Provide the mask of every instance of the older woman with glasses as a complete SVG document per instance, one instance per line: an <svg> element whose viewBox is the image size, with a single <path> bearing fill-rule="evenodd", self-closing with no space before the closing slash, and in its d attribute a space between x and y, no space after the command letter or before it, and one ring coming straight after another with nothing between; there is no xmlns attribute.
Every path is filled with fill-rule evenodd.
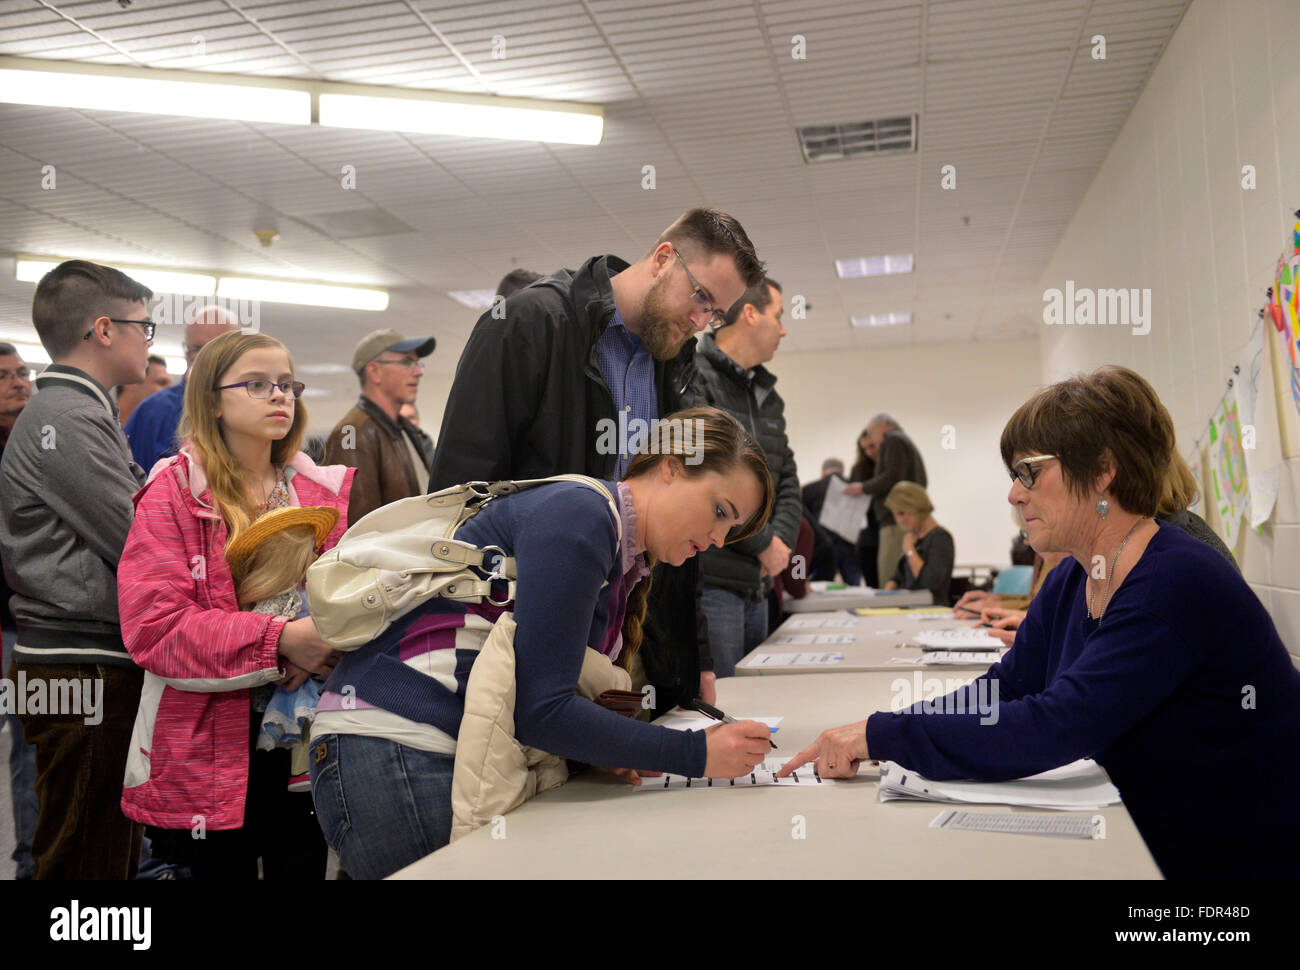
<svg viewBox="0 0 1300 970"><path fill-rule="evenodd" d="M1046 388L1016 411L1001 435L1002 458L1015 477L1008 499L1024 515L1030 544L1041 552L1065 551L1069 557L1049 575L1007 654L981 677L998 691L997 722L981 724L981 714L924 714L919 706L827 731L791 761L786 771L813 760L828 777L852 776L863 759L893 760L931 779L1003 780L1022 777L1091 756L1107 770L1158 865L1167 877L1300 877L1300 743L1300 677L1265 608L1229 562L1212 547L1154 519L1175 445L1172 419L1147 382L1130 369L1106 367ZM978 710L971 695L964 706L944 710Z"/></svg>

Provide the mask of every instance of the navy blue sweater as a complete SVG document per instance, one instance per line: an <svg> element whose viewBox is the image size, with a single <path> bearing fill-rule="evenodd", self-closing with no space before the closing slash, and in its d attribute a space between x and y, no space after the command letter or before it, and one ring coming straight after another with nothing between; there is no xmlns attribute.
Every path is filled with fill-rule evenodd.
<svg viewBox="0 0 1300 970"><path fill-rule="evenodd" d="M618 715L575 693L587 646L601 645L610 621L605 584L619 580L623 563L615 524L608 501L592 488L576 483L558 483L536 487L493 500L458 532L455 538L483 547L495 544L517 560L517 589L514 603L516 680L515 723L519 742L583 763L703 776L708 755L704 731L684 732L651 725ZM434 725L455 738L463 711L464 692L475 653L457 651L456 691L400 662L400 642L407 630L431 614L466 612L463 605L436 598L403 617L376 640L345 656L326 684L329 691L352 685L358 698L398 714ZM607 482L610 493L616 495L617 485Z"/></svg>
<svg viewBox="0 0 1300 970"><path fill-rule="evenodd" d="M1158 532L1113 597L1101 622L1086 618L1086 571L1072 559L1052 571L1018 631L1013 648L980 679L998 682L998 721L981 726L979 713L925 714L916 706L905 712L873 714L865 729L871 758L890 759L936 780L962 778L994 781L1029 775L1085 757L1095 758L1108 772L1158 865L1167 877L1300 877L1300 677L1266 610L1238 573L1212 547L1161 523ZM962 688L966 712L977 710L970 686Z"/></svg>

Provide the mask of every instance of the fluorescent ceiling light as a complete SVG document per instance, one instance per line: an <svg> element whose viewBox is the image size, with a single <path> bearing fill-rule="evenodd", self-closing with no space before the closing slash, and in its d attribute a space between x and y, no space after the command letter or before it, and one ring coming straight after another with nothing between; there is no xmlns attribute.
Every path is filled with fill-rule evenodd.
<svg viewBox="0 0 1300 970"><path fill-rule="evenodd" d="M163 293L298 304L360 310L381 311L388 307L388 292L377 288L249 278L232 276L226 277L181 270L163 270L112 263L114 267L147 286L157 294ZM59 259L19 257L16 262L16 280L36 283L49 271L66 260Z"/></svg>
<svg viewBox="0 0 1300 970"><path fill-rule="evenodd" d="M43 365L51 363L51 359L48 354L39 343L35 344L17 341L10 341L18 352L18 356L27 364L39 364Z"/></svg>
<svg viewBox="0 0 1300 970"><path fill-rule="evenodd" d="M494 290L472 290L470 291L450 291L446 294L452 299L472 309L485 310L493 306L496 294Z"/></svg>
<svg viewBox="0 0 1300 970"><path fill-rule="evenodd" d="M914 256L910 253L861 258L837 260L835 264L838 276L844 279L908 273L912 272L914 267Z"/></svg>
<svg viewBox="0 0 1300 970"><path fill-rule="evenodd" d="M858 315L851 316L851 325L856 328L880 327L909 324L913 321L911 311L893 313Z"/></svg>
<svg viewBox="0 0 1300 970"><path fill-rule="evenodd" d="M95 110L121 111L253 122L310 125L314 111L320 126L589 145L599 144L603 134L603 107L584 103L428 91L382 86L122 66L0 56L0 102Z"/></svg>
<svg viewBox="0 0 1300 970"><path fill-rule="evenodd" d="M600 144L603 132L603 111L599 106L489 96L451 95L386 88L383 94L368 93L365 86L349 86L354 93L321 93L319 97L319 122L322 127L332 127L589 145Z"/></svg>
<svg viewBox="0 0 1300 970"><path fill-rule="evenodd" d="M320 363L318 364L296 364L294 369L297 373L309 375L342 375L355 373L349 365L337 363Z"/></svg>
<svg viewBox="0 0 1300 970"><path fill-rule="evenodd" d="M211 296L216 292L216 276L188 272L137 267L113 263L114 267L158 293L171 293L188 295ZM48 272L58 266L64 260L32 259L19 258L16 267L16 277L17 281L38 282Z"/></svg>
<svg viewBox="0 0 1300 970"><path fill-rule="evenodd" d="M384 311L388 305L388 293L379 289L229 276L220 278L217 289L217 297L225 299L238 299L374 311Z"/></svg>
<svg viewBox="0 0 1300 970"><path fill-rule="evenodd" d="M7 103L259 122L306 125L311 123L311 91L299 90L240 78L197 73L124 68L50 61L42 64L31 59L4 58L0 63L0 101Z"/></svg>

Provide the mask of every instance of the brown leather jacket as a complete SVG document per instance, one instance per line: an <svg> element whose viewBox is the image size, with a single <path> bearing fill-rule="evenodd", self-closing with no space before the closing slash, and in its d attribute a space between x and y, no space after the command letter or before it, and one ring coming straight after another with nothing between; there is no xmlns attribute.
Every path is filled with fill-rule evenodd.
<svg viewBox="0 0 1300 970"><path fill-rule="evenodd" d="M348 525L352 524L371 511L396 500L423 494L408 448L406 434L411 434L418 450L422 449L418 430L402 417L396 423L376 404L363 395L334 428L326 441L324 464L340 464L357 468L348 504Z"/></svg>

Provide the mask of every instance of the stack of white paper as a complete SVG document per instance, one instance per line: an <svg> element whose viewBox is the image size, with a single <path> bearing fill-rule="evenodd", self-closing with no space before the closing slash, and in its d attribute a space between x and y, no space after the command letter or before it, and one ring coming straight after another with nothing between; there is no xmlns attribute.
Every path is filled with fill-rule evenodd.
<svg viewBox="0 0 1300 970"><path fill-rule="evenodd" d="M1002 813L979 813L956 810L945 810L930 822L930 827L962 830L1084 839L1105 839L1104 817L1097 815L1090 817L1078 816L1052 816L1032 814Z"/></svg>
<svg viewBox="0 0 1300 970"><path fill-rule="evenodd" d="M978 628L961 628L942 630L924 630L914 635L913 639L922 646L938 649L951 650L959 649L964 650L980 649L997 650L1004 646L1003 642Z"/></svg>
<svg viewBox="0 0 1300 970"><path fill-rule="evenodd" d="M762 667L807 666L835 665L843 662L844 658L843 653L829 652L823 653L778 653L756 654L742 664L747 668Z"/></svg>
<svg viewBox="0 0 1300 970"><path fill-rule="evenodd" d="M1029 777L1003 782L947 781L931 781L893 762L882 762L878 797L882 801L902 799L957 803L1003 804L1066 811L1095 811L1120 801L1120 796L1103 769L1093 761L1085 759Z"/></svg>
<svg viewBox="0 0 1300 970"><path fill-rule="evenodd" d="M827 618L807 617L793 617L785 624L786 628L794 629L796 628L805 629L822 627L831 628L856 626L859 622L856 617L846 616L825 617Z"/></svg>
<svg viewBox="0 0 1300 970"><path fill-rule="evenodd" d="M855 637L847 634L833 633L804 633L792 634L779 634L768 641L765 645L776 646L842 645L856 642Z"/></svg>
<svg viewBox="0 0 1300 970"><path fill-rule="evenodd" d="M865 527L868 508L871 502L871 496L867 495L851 496L844 493L848 483L835 474L828 479L828 486L825 492L819 519L821 525L851 543L856 542L860 531Z"/></svg>

